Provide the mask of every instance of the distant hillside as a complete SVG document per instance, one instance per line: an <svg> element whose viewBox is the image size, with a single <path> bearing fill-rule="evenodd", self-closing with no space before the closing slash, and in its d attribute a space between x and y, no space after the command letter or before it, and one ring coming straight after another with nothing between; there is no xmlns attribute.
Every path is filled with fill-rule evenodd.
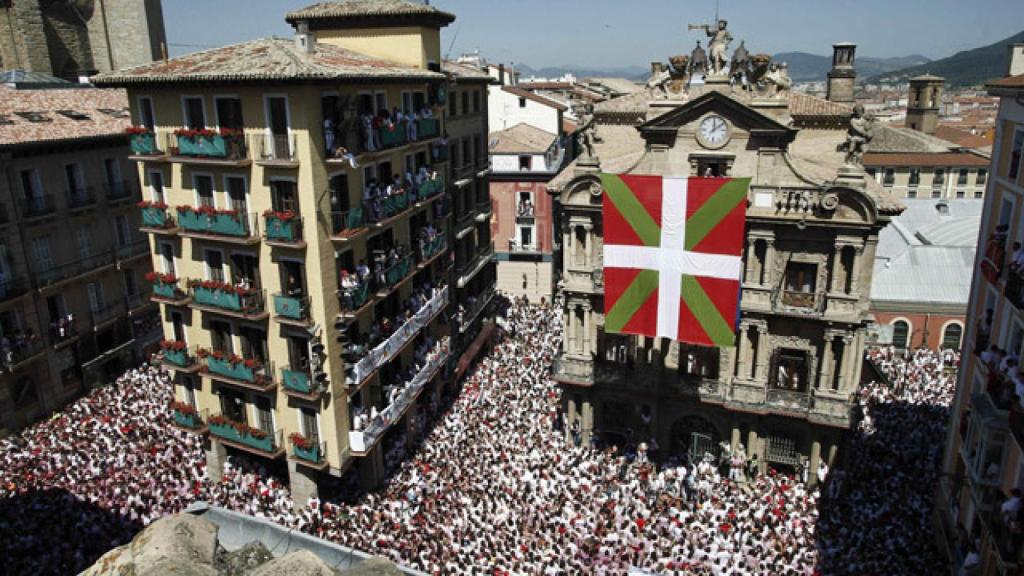
<svg viewBox="0 0 1024 576"><path fill-rule="evenodd" d="M832 63L831 57L799 52L788 52L774 55L774 60L788 63L790 77L796 82L824 81ZM929 58L919 55L885 58L865 57L858 57L855 64L858 77L864 78L930 62Z"/></svg>
<svg viewBox="0 0 1024 576"><path fill-rule="evenodd" d="M1010 37L986 46L967 51L963 51L946 58L930 62L924 65L914 66L890 72L885 72L868 79L869 83L893 82L904 81L911 77L927 73L944 77L949 86L969 86L978 85L1001 77L1007 70L1008 44L1024 42L1024 30Z"/></svg>
<svg viewBox="0 0 1024 576"><path fill-rule="evenodd" d="M650 69L640 66L636 66L612 68L595 68L578 66L546 67L539 69L534 69L527 65L517 63L514 70L520 74L520 78L524 79L532 76L544 78L557 78L569 73L581 79L591 77L607 77L624 78L636 81L646 81L650 75Z"/></svg>

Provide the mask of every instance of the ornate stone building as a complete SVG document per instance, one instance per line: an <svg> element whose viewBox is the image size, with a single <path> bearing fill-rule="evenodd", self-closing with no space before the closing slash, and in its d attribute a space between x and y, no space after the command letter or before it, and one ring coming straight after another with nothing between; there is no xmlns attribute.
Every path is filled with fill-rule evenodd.
<svg viewBox="0 0 1024 576"><path fill-rule="evenodd" d="M785 81L775 83L752 67L742 80L711 72L703 85L686 86L690 78L668 83L660 99L651 93L626 96L596 105L594 155L577 160L552 181L549 190L560 202L565 306L565 340L554 373L564 390L564 417L571 428L577 421L584 440L596 431L603 441L620 442L656 440L661 455L714 452L723 440L775 465L793 466L804 456L816 467L819 458L834 459L853 420L853 395L860 379L874 254L879 232L902 207L875 181L864 176L858 137L865 122L847 105L789 91ZM602 204L601 172L669 176L729 176L750 178L740 318L735 348L704 348L662 339L605 334L603 325ZM837 62L852 60L853 46L843 44Z"/></svg>

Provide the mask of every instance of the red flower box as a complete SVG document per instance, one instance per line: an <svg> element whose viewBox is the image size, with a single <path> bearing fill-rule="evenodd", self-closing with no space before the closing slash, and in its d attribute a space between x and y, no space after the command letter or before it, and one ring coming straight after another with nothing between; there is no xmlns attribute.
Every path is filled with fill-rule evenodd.
<svg viewBox="0 0 1024 576"><path fill-rule="evenodd" d="M313 441L299 433L295 432L297 433L292 433L289 437L289 439L293 445L303 450L311 450L315 445Z"/></svg>
<svg viewBox="0 0 1024 576"><path fill-rule="evenodd" d="M297 214L292 211L277 211L270 209L263 212L264 217L269 218L275 218L283 222L288 222L296 218Z"/></svg>
<svg viewBox="0 0 1024 576"><path fill-rule="evenodd" d="M187 349L187 343L180 341L176 341L162 340L159 345L161 349L166 350L181 351Z"/></svg>
<svg viewBox="0 0 1024 576"><path fill-rule="evenodd" d="M170 284L175 284L179 280L172 274L165 274L157 272L150 272L145 275L146 280L153 283Z"/></svg>
<svg viewBox="0 0 1024 576"><path fill-rule="evenodd" d="M130 126L124 131L130 135L139 135L152 133L147 127L143 126Z"/></svg>
<svg viewBox="0 0 1024 576"><path fill-rule="evenodd" d="M159 209L164 210L168 207L166 203L160 202L156 202L144 200L137 203L137 207L142 209L151 208Z"/></svg>

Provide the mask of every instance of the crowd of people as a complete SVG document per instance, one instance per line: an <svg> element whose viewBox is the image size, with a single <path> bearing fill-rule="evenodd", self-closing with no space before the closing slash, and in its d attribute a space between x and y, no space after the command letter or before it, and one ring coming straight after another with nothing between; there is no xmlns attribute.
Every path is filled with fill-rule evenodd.
<svg viewBox="0 0 1024 576"><path fill-rule="evenodd" d="M560 346L561 308L555 302L533 305L518 300L508 304L495 346L467 373L460 389L430 428L423 412L418 410L414 428L424 435L389 443L385 460L391 472L381 489L340 500L312 500L307 508L294 512L286 481L258 465L230 457L221 482L208 481L200 439L174 429L167 405L171 398L168 377L156 367L133 370L111 386L93 392L59 415L0 443L0 552L11 574L74 573L109 547L122 543L144 524L200 499L261 517L434 574L623 574L634 567L654 573L715 575L930 574L942 570L933 549L930 513L958 357L920 350L902 358L889 349L872 350L870 357L886 377L861 389L857 400L863 415L841 465L815 469L812 475L764 469L740 450L694 460L664 454L645 443L630 451L578 441L560 418L560 392L547 371ZM46 539L46 525L61 517L90 537ZM423 341L416 345L417 362L423 365L441 344ZM67 518L65 510L75 503L88 505L88 517ZM61 490L60 498L30 498L35 492Z"/></svg>

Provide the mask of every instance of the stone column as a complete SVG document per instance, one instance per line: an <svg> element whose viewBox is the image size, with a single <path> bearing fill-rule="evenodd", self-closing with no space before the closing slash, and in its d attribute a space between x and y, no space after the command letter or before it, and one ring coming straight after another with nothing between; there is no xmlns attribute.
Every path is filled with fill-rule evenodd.
<svg viewBox="0 0 1024 576"><path fill-rule="evenodd" d="M568 224L566 224L563 231L563 266L567 269L569 268L575 253L574 246L574 236L572 226Z"/></svg>
<svg viewBox="0 0 1024 576"><path fill-rule="evenodd" d="M775 276L774 265L775 257L774 238L766 239L766 253L764 265L764 284L773 287L775 286L774 274Z"/></svg>
<svg viewBox="0 0 1024 576"><path fill-rule="evenodd" d="M855 372L855 368L853 364L852 352L854 347L852 344L854 340L854 335L848 333L842 335L843 345L843 350L841 360L841 364L839 368L840 380L840 391L848 391L852 388L851 381Z"/></svg>
<svg viewBox="0 0 1024 576"><path fill-rule="evenodd" d="M375 489L380 483L384 475L384 468L382 444L378 444L366 457L359 459L359 468L360 484L363 489L370 490Z"/></svg>
<svg viewBox="0 0 1024 576"><path fill-rule="evenodd" d="M750 345L749 338L749 325L741 321L739 332L739 342L737 358L737 378L747 381L750 377L749 362L748 358Z"/></svg>
<svg viewBox="0 0 1024 576"><path fill-rule="evenodd" d="M730 445L733 451L735 451L742 441L741 437L741 433L738 427L733 427L731 432Z"/></svg>
<svg viewBox="0 0 1024 576"><path fill-rule="evenodd" d="M744 271L744 283L749 284L754 284L759 282L753 282L754 266L756 255L756 244L757 238L751 237L747 237L747 256Z"/></svg>
<svg viewBox="0 0 1024 576"><path fill-rule="evenodd" d="M582 438L581 442L585 445L589 444L593 429L593 409L589 398L583 400L582 410L581 433Z"/></svg>
<svg viewBox="0 0 1024 576"><path fill-rule="evenodd" d="M225 447L221 441L210 438L206 450L206 457L207 473L212 483L220 483L223 477L223 466L227 456L227 452Z"/></svg>
<svg viewBox="0 0 1024 576"><path fill-rule="evenodd" d="M584 316L583 321L583 339L582 353L589 358L594 349L592 341L592 307L588 301L582 307Z"/></svg>
<svg viewBox="0 0 1024 576"><path fill-rule="evenodd" d="M829 390L831 387L831 378L830 380L832 357L832 342L834 335L826 331L823 352L820 361L820 369L817 387L820 390Z"/></svg>
<svg viewBox="0 0 1024 576"><path fill-rule="evenodd" d="M757 324L758 338L758 342L756 362L756 379L761 382L767 382L768 376L768 328L766 324Z"/></svg>
<svg viewBox="0 0 1024 576"><path fill-rule="evenodd" d="M591 224L588 223L581 226L583 227L585 233L586 243L586 249L584 253L585 265L587 269L592 269L593 256L594 252L594 246L592 230L593 228Z"/></svg>
<svg viewBox="0 0 1024 576"><path fill-rule="evenodd" d="M293 508L296 512L300 511L306 507L310 499L318 497L319 493L318 484L316 476L316 472L305 467L297 464L293 461L289 461L288 464L290 488L292 493L293 501Z"/></svg>
<svg viewBox="0 0 1024 576"><path fill-rule="evenodd" d="M834 248L833 256L833 260L830 273L828 287L828 292L832 293L840 291L839 288L841 281L839 275L843 269L842 254L845 245L837 243Z"/></svg>
<svg viewBox="0 0 1024 576"><path fill-rule="evenodd" d="M851 276L850 281L850 294L859 294L859 288L860 264L864 248L863 246L858 246L854 248L854 255L852 259L850 272Z"/></svg>
<svg viewBox="0 0 1024 576"><path fill-rule="evenodd" d="M746 449L746 453L748 458L752 458L754 454L759 454L758 437L757 433L753 430L748 432L747 444ZM759 460L762 460L762 455L759 455Z"/></svg>
<svg viewBox="0 0 1024 576"><path fill-rule="evenodd" d="M809 462L808 481L809 486L814 486L817 482L817 471L821 456L821 442L816 438L812 443Z"/></svg>

